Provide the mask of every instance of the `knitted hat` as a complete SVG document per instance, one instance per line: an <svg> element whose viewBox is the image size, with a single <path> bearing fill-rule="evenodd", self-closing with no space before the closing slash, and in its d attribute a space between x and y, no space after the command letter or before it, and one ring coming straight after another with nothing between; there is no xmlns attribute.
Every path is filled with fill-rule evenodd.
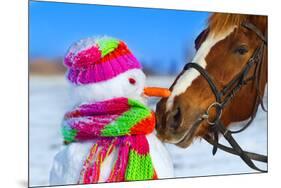
<svg viewBox="0 0 281 188"><path fill-rule="evenodd" d="M79 85L101 82L102 81L108 80L128 70L133 69L141 69L141 65L138 61L130 51L127 46L124 42L113 38L105 37L100 38L89 38L83 39L73 44L69 49L64 59L64 63L69 69L67 74L67 78L73 83Z"/></svg>

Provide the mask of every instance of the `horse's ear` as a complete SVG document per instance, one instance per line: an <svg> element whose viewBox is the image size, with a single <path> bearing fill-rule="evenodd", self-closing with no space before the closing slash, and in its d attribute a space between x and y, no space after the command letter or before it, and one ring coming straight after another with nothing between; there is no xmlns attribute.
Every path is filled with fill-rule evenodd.
<svg viewBox="0 0 281 188"><path fill-rule="evenodd" d="M199 34L195 40L195 47L196 51L200 48L201 44L205 41L207 37L209 32L209 28L204 29L200 34Z"/></svg>

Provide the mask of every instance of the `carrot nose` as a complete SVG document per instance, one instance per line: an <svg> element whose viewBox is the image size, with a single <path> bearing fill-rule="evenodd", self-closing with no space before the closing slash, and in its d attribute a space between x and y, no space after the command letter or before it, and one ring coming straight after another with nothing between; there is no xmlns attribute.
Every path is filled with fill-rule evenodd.
<svg viewBox="0 0 281 188"><path fill-rule="evenodd" d="M161 97L166 98L170 96L171 94L170 90L166 88L154 87L145 87L144 90L144 94L148 96L155 97Z"/></svg>

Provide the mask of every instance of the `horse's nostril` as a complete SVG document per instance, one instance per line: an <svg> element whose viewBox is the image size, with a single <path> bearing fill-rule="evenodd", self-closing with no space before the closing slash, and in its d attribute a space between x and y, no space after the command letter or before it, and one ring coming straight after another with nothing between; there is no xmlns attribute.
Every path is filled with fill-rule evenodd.
<svg viewBox="0 0 281 188"><path fill-rule="evenodd" d="M179 125L180 127L181 115L181 111L179 107L175 110L172 120L172 122L170 122L171 127L174 129L178 129Z"/></svg>
<svg viewBox="0 0 281 188"><path fill-rule="evenodd" d="M181 118L181 112L179 107L178 107L174 116L174 120L177 121L179 121Z"/></svg>

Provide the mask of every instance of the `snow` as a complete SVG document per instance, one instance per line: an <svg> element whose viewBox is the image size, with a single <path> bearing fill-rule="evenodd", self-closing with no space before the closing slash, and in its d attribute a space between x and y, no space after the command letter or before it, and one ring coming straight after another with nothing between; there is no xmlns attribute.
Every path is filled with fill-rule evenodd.
<svg viewBox="0 0 281 188"><path fill-rule="evenodd" d="M79 178L81 169L84 161L89 153L91 148L96 141L92 140L90 141L73 143L67 146L63 146L59 153L55 155L54 160L50 174L50 185L55 185L76 184ZM173 170L173 166L171 158L163 144L159 140L154 133L152 133L146 136L150 147L150 154L156 173L159 178L169 178L174 177ZM108 155L102 164L99 182L106 182L114 166L114 161L116 161L118 153L118 151L115 147L109 157ZM101 147L97 150L100 151Z"/></svg>
<svg viewBox="0 0 281 188"><path fill-rule="evenodd" d="M44 186L48 185L49 174L53 158L59 150L62 143L62 139L59 131L61 121L64 113L69 107L71 100L69 97L69 89L66 80L62 77L39 77L31 76L30 81L29 120L30 118L29 129L29 154L30 186ZM175 171L175 177L187 177L200 176L230 174L245 173L254 172L238 157L219 150L215 156L211 155L212 147L203 140L197 140L188 149L182 149L170 144L165 144L172 157ZM246 131L234 136L242 147L247 150L258 153L267 154L267 114L260 109L252 125ZM148 77L147 85L152 86L158 86L167 87L171 85L175 77ZM150 106L155 110L156 97L149 101ZM264 170L268 167L264 164L256 162L256 164ZM227 144L223 139L219 139L223 143Z"/></svg>

